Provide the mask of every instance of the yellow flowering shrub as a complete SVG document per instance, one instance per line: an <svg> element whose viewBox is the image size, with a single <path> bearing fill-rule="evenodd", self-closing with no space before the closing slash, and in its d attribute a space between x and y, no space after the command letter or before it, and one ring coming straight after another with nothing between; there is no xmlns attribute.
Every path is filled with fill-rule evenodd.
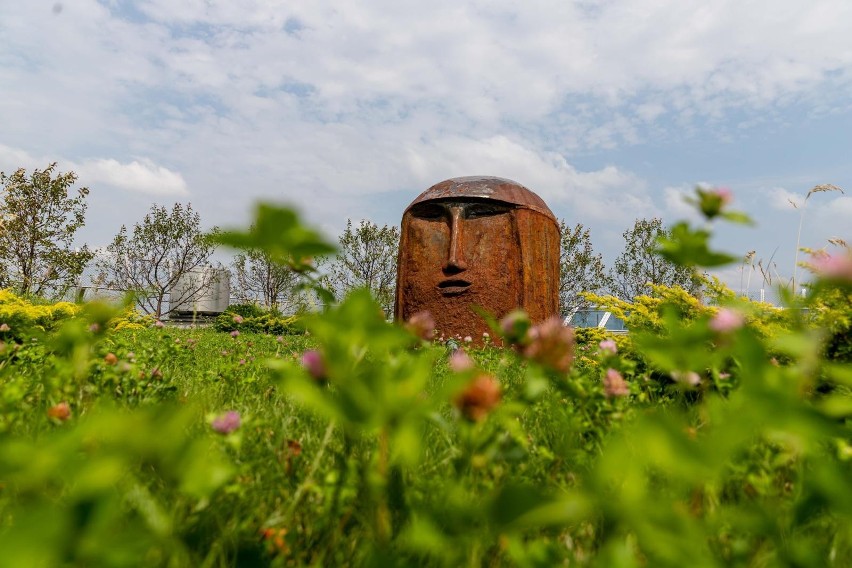
<svg viewBox="0 0 852 568"><path fill-rule="evenodd" d="M112 329L117 330L135 330L147 328L154 324L155 320L154 316L140 314L137 310L132 307L127 307L120 315L112 319L108 322L108 326Z"/></svg>
<svg viewBox="0 0 852 568"><path fill-rule="evenodd" d="M68 302L59 302L51 304L35 304L18 296L8 289L0 289L0 327L4 324L14 333L19 329L36 327L42 330L49 330L53 328L60 322L77 315L81 309L78 305Z"/></svg>

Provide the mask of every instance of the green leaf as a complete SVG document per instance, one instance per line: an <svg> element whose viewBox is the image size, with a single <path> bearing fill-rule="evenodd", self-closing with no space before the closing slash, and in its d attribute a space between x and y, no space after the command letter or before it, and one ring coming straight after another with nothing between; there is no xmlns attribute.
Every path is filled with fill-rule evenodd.
<svg viewBox="0 0 852 568"><path fill-rule="evenodd" d="M315 231L303 225L294 209L262 203L257 206L254 222L248 232L234 231L226 231L213 236L214 242L240 249L257 249L268 253L273 260L282 264L300 264L307 259L332 253L336 250L334 246L328 243Z"/></svg>
<svg viewBox="0 0 852 568"><path fill-rule="evenodd" d="M680 222L672 228L670 237L660 237L657 241L658 245L657 252L670 261L683 266L715 267L724 265L732 262L737 258L728 254L712 251L708 247L708 242L711 235L707 230L692 230L686 222Z"/></svg>

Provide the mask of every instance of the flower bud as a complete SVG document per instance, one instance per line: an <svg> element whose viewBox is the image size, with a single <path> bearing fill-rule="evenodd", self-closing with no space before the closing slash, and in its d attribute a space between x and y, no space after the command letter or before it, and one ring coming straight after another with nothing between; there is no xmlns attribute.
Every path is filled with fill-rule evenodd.
<svg viewBox="0 0 852 568"><path fill-rule="evenodd" d="M732 200L733 196L731 190L726 188L718 188L714 189L708 190L697 189L699 199L698 203L701 211L708 219L712 219L721 213L725 206Z"/></svg>
<svg viewBox="0 0 852 568"><path fill-rule="evenodd" d="M527 314L521 310L516 310L505 316L500 322L500 329L506 341L511 345L526 345L529 340L529 335L531 323Z"/></svg>
<svg viewBox="0 0 852 568"><path fill-rule="evenodd" d="M472 380L463 391L458 394L454 400L454 404L466 419L476 422L483 420L499 403L501 398L501 390L499 382L492 376L482 373Z"/></svg>
<svg viewBox="0 0 852 568"><path fill-rule="evenodd" d="M70 406L67 402L63 401L53 406L48 409L47 413L49 417L63 422L71 418L71 410Z"/></svg>
<svg viewBox="0 0 852 568"><path fill-rule="evenodd" d="M529 334L529 343L523 351L524 356L540 364L559 372L567 372L570 368L573 358L574 336L572 328L563 325L560 317L554 316L533 327Z"/></svg>
<svg viewBox="0 0 852 568"><path fill-rule="evenodd" d="M321 353L315 350L309 350L304 352L301 358L301 363L302 365L311 377L318 381L325 381L327 378L325 365Z"/></svg>

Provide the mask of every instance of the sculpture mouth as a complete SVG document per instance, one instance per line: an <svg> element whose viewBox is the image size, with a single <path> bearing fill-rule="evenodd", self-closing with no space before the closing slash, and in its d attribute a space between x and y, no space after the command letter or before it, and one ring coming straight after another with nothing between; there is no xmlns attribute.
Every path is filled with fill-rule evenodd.
<svg viewBox="0 0 852 568"><path fill-rule="evenodd" d="M448 279L439 283L437 287L440 293L446 296L458 295L467 291L471 285L471 282L460 279Z"/></svg>

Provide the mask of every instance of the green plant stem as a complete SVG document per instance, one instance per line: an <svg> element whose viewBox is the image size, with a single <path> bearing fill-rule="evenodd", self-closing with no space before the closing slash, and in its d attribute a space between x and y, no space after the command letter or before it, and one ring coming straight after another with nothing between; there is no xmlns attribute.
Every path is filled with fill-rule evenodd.
<svg viewBox="0 0 852 568"><path fill-rule="evenodd" d="M303 481L299 486L294 494L293 498L283 518L285 522L285 526L289 526L291 520L296 508L299 503L306 488L309 484L313 483L313 477L317 470L327 447L330 442L335 426L335 421L329 423L324 436L320 448L310 466L308 473Z"/></svg>

